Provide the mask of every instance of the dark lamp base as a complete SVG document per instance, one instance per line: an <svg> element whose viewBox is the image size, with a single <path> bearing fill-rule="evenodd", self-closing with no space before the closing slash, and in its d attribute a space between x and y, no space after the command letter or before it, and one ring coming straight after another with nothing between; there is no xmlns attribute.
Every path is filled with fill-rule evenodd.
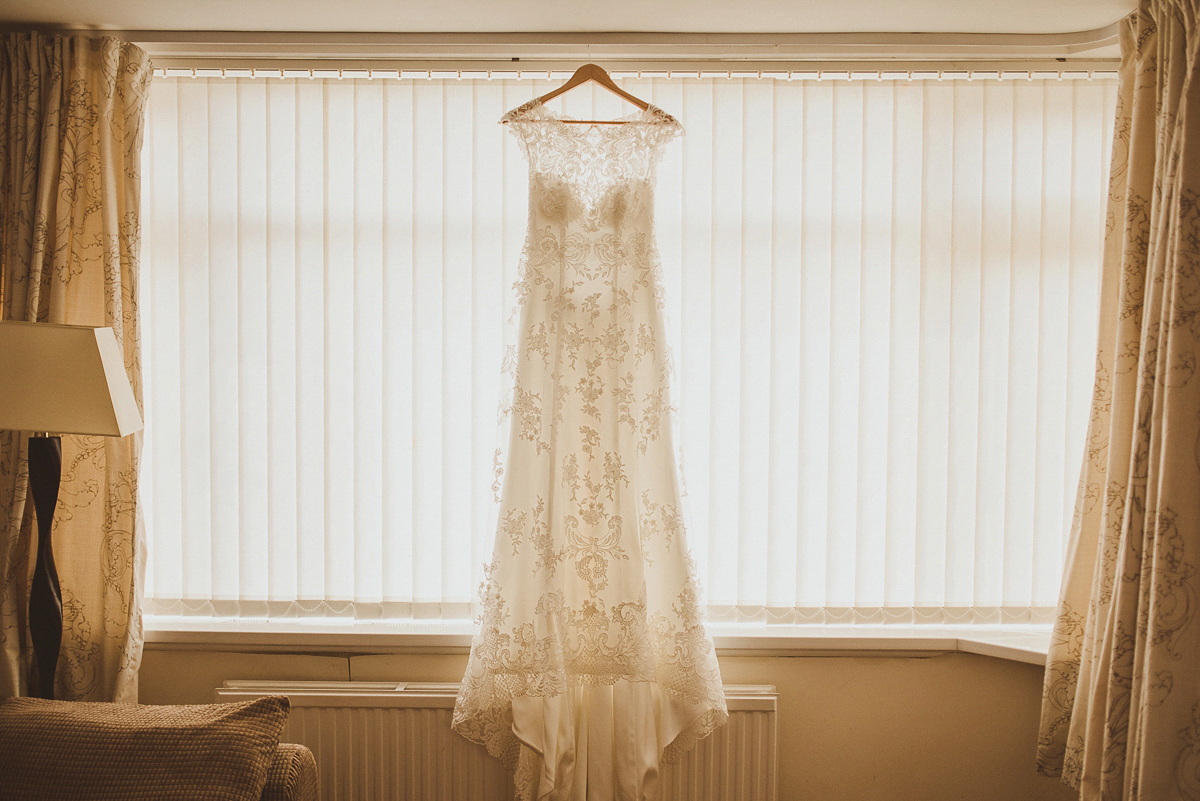
<svg viewBox="0 0 1200 801"><path fill-rule="evenodd" d="M50 699L54 698L54 679L62 638L62 604L59 580L54 561L51 540L54 514L61 480L61 441L59 436L31 436L28 441L29 486L34 505L38 533L36 562L31 587L29 605L29 624L37 670L37 697Z"/></svg>

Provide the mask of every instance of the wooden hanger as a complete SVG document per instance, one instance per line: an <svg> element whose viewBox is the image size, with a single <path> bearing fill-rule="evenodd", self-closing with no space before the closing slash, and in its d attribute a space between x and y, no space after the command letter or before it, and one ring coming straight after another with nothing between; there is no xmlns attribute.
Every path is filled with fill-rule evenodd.
<svg viewBox="0 0 1200 801"><path fill-rule="evenodd" d="M537 103L542 104L588 81L593 81L644 111L649 108L649 103L640 99L618 87L604 69L595 64L585 64L576 70L574 74L561 86L537 98ZM560 122L575 124L626 124L630 120L576 120L564 119Z"/></svg>

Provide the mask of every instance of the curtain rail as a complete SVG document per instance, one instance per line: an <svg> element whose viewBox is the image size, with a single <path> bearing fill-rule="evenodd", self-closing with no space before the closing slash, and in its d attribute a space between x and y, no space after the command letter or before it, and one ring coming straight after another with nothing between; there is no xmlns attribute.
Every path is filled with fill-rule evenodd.
<svg viewBox="0 0 1200 801"><path fill-rule="evenodd" d="M436 33L100 30L38 27L46 33L85 33L112 36L141 45L159 68L264 68L307 69L319 65L336 69L489 70L522 69L572 71L583 61L596 61L611 70L688 72L834 70L923 70L1028 71L1069 65L1076 70L1114 70L1119 60L1117 24L1094 30L1048 34L946 33L509 33ZM0 31L17 28L0 24Z"/></svg>
<svg viewBox="0 0 1200 801"><path fill-rule="evenodd" d="M773 65L820 63L881 62L910 64L957 62L1043 62L1059 60L1115 60L1119 55L1116 24L1096 30L1053 34L910 33L775 33L739 34L631 33L354 33L194 31L112 31L104 32L139 44L157 61L170 60L173 66L197 66L199 62L226 62L303 61L309 67L314 61L359 62L423 62L479 66L535 61L541 69L583 61L601 61L605 66L650 65L680 69L711 68L714 64Z"/></svg>
<svg viewBox="0 0 1200 801"><path fill-rule="evenodd" d="M1109 64L1089 65L1070 64L1056 69L1016 69L1009 68L977 69L946 69L925 67L913 69L849 69L843 68L823 69L807 69L668 70L657 69L643 70L615 69L610 73L617 78L720 79L831 80L1015 80L1029 79L1089 80L1095 77L1112 77L1116 70ZM199 67L155 67L155 77L299 79L464 80L529 80L564 79L570 76L571 70L536 69L522 70L509 69L497 70L428 68L420 69L335 68L326 66L314 68L251 67L220 67L207 65Z"/></svg>
<svg viewBox="0 0 1200 801"><path fill-rule="evenodd" d="M702 78L847 79L958 79L1085 78L1116 73L1118 61L1104 59L1058 61L944 62L816 62L670 63L652 62L616 63L608 70L613 77L632 78L648 77L673 79ZM556 79L569 77L580 62L537 62L519 66L509 62L412 62L267 60L154 58L155 75L175 77L371 78L492 79Z"/></svg>

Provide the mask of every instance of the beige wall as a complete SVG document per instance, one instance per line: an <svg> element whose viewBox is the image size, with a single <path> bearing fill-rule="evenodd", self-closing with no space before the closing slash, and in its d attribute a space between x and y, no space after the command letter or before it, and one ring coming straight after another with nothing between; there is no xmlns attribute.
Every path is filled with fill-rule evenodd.
<svg viewBox="0 0 1200 801"><path fill-rule="evenodd" d="M970 654L953 653L925 658L865 657L721 657L722 674L728 683L777 685L780 696L780 801L1068 801L1076 796L1056 781L1036 775L1034 765L1042 670L1037 666ZM352 680L377 681L459 681L466 661L465 655L411 655L339 656L223 653L196 651L147 650L140 675L142 703L211 703L214 688L227 679Z"/></svg>

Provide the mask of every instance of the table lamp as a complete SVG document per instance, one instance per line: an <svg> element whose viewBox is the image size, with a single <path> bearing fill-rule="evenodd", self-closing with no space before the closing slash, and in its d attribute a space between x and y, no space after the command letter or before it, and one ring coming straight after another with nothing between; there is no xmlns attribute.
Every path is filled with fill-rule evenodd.
<svg viewBox="0 0 1200 801"><path fill-rule="evenodd" d="M37 526L37 553L29 600L29 628L38 670L38 695L53 699L55 673L62 637L62 601L51 541L53 519L61 480L61 433L123 437L142 429L142 422L125 369L123 356L111 328L103 328L0 321L0 429L37 432L28 439L29 493L33 501Z"/></svg>

